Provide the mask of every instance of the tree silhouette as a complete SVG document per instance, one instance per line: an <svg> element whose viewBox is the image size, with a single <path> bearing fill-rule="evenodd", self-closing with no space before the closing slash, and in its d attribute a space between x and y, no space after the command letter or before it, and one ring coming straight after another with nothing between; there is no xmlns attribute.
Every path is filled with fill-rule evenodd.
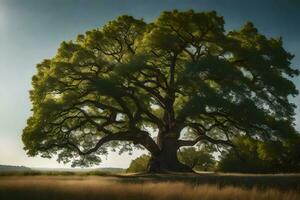
<svg viewBox="0 0 300 200"><path fill-rule="evenodd" d="M224 20L213 11L198 13L192 11L180 12L175 10L171 12L164 12L151 24L124 14L100 29L95 29L78 36L75 41L63 42L60 46L55 57L45 60L37 65L37 74L32 78L33 90L29 93L33 106L33 114L28 121L22 137L28 155L34 156L39 154L45 158L58 154L58 161L71 162L75 165L91 165L101 162L99 155L106 154L109 148L115 149L121 146L121 151L130 150L132 144L147 149L151 155L149 171L191 171L191 168L179 162L177 158L177 152L180 147L192 146L203 141L219 145L227 145L234 146L231 139L238 135L244 135L261 140L279 140L294 134L295 130L293 126L295 105L289 102L288 95L298 95L297 87L287 78L300 74L289 65L293 56L282 47L282 39L268 38L258 32L252 23L248 22L240 30L227 32L224 29ZM188 139L182 139L182 135L190 136ZM152 134L157 133L155 140Z"/></svg>

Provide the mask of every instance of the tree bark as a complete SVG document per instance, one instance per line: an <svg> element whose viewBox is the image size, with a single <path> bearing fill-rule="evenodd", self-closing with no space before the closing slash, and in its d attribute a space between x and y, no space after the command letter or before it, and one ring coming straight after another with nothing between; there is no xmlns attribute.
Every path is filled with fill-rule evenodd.
<svg viewBox="0 0 300 200"><path fill-rule="evenodd" d="M193 172L192 168L179 162L177 156L178 147L178 143L177 140L171 139L169 138L162 142L161 151L156 155L152 155L148 166L148 172L153 173L176 172Z"/></svg>

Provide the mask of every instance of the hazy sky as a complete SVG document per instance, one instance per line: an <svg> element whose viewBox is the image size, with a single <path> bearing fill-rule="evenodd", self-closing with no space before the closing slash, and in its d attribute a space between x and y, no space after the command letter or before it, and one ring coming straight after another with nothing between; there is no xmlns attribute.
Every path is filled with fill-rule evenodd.
<svg viewBox="0 0 300 200"><path fill-rule="evenodd" d="M39 158L28 158L22 148L21 135L30 111L31 106L28 93L31 87L31 77L36 72L35 65L45 58L53 57L60 43L64 40L71 40L78 34L93 28L100 27L109 21L122 14L127 14L150 21L156 18L161 11L174 9L183 10L193 9L199 11L216 10L220 15L224 16L227 30L240 28L245 21L252 21L262 34L275 37L282 36L285 48L297 56L293 61L294 66L300 66L300 1L294 0L214 0L168 0L147 0L121 0L117 1L111 0L27 0L0 0L0 164L23 165L34 167L63 167L64 165L57 164L55 160L51 160ZM127 155L110 154L101 166L127 167L131 160L142 152L136 152L131 156ZM297 129L300 130L300 109L297 108ZM300 108L300 96L293 100ZM300 90L300 77L294 80Z"/></svg>

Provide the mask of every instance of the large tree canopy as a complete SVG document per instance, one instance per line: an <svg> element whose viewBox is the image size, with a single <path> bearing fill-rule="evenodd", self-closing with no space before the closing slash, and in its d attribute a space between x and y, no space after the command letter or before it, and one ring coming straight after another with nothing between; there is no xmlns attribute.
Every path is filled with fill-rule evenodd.
<svg viewBox="0 0 300 200"><path fill-rule="evenodd" d="M269 38L259 33L252 23L248 22L240 30L224 31L224 20L213 11L197 13L193 11L182 12L176 11L164 12L152 23L146 23L142 20L125 15L110 22L102 28L92 30L78 36L75 41L63 42L60 46L55 57L45 60L37 65L37 74L32 78L33 90L29 93L33 106L33 114L29 119L23 133L24 148L30 156L41 155L49 158L57 153L59 162L71 162L75 165L87 165L96 164L101 161L99 156L106 153L108 148L116 148L121 146L121 151L130 149L129 143L146 148L151 154L149 171L171 170L176 171L189 171L188 167L178 162L177 151L180 147L191 146L203 141L219 145L227 145L234 146L232 139L240 134L260 140L278 140L291 137L295 134L294 123L294 104L290 103L288 97L297 95L298 91L290 78L300 73L289 65L293 56L283 48L282 39Z"/></svg>

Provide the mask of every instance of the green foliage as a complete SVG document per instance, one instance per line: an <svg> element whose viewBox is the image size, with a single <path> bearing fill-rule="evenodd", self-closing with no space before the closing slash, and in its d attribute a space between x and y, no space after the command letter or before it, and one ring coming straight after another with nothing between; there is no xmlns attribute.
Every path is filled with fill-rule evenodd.
<svg viewBox="0 0 300 200"><path fill-rule="evenodd" d="M150 161L150 156L145 154L142 155L135 159L131 161L129 168L125 171L128 173L143 172L146 172L148 167L149 159Z"/></svg>
<svg viewBox="0 0 300 200"><path fill-rule="evenodd" d="M215 164L215 160L212 154L214 152L209 152L207 149L203 148L188 147L188 148L179 149L181 150L178 153L178 157L181 162L191 167L192 169L200 171L213 171L214 169Z"/></svg>
<svg viewBox="0 0 300 200"><path fill-rule="evenodd" d="M299 75L299 71L290 66L293 56L284 49L281 38L268 38L260 33L251 22L247 23L239 30L224 32L224 19L214 11L197 13L192 10L184 12L174 11L162 12L154 22L150 23L125 15L109 22L104 27L88 31L78 36L76 40L61 43L54 57L43 61L37 65L37 71L32 80L33 88L30 92L33 113L23 131L22 139L28 155L33 156L40 155L47 158L57 155L58 161L63 163L72 162L73 165L88 166L101 162L100 155L106 155L109 149L132 150L132 145L145 148L153 155L159 156L165 144L172 144L161 140L173 140L179 147L192 146L198 142L208 142L218 145L232 145L232 141L239 135L244 135L264 141L276 141L289 140L295 133L294 125L295 105L289 102L289 97L299 94L297 88L289 78ZM179 141L183 130L188 130L191 137L184 141ZM158 130L157 142L152 138L149 130Z"/></svg>
<svg viewBox="0 0 300 200"><path fill-rule="evenodd" d="M236 149L230 149L225 152L222 156L218 167L220 171L231 172L263 173L296 172L300 172L300 150L299 152L300 137L296 136L291 140L279 142L280 141L270 141L266 142L262 141L257 141L244 136L237 139L235 144L237 145Z"/></svg>

